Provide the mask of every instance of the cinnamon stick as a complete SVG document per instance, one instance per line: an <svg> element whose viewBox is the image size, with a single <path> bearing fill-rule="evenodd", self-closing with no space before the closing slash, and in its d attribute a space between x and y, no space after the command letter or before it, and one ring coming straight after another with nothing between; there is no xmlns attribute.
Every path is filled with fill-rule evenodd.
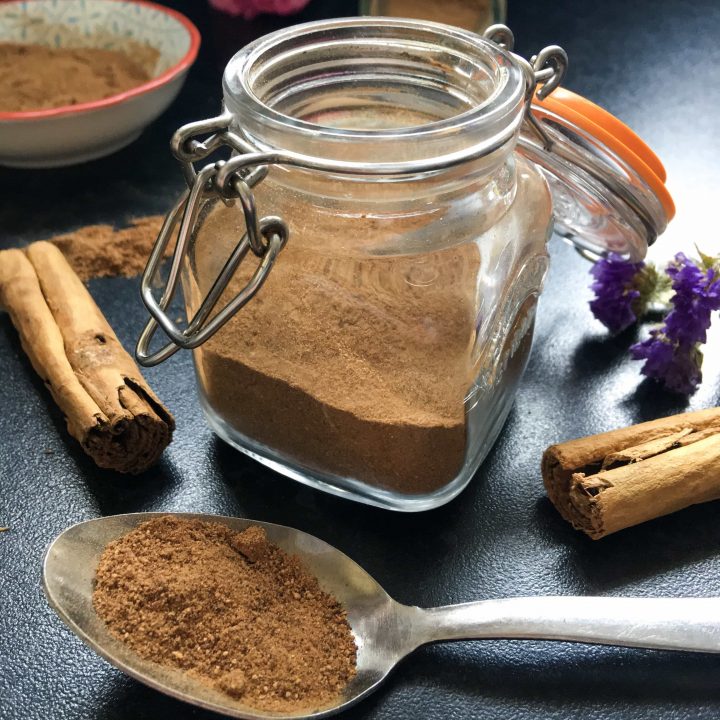
<svg viewBox="0 0 720 720"><path fill-rule="evenodd" d="M551 446L545 451L542 462L543 479L549 497L562 516L576 528L597 539L627 527L700 503L720 498L720 407L681 414Z"/></svg>
<svg viewBox="0 0 720 720"><path fill-rule="evenodd" d="M41 376L66 419L68 431L100 467L131 473L141 472L155 463L171 439L175 421L147 384L83 284L67 262L59 249L47 242L36 242L24 251L13 249L0 252L0 303L4 306L17 330L23 347L37 373Z"/></svg>

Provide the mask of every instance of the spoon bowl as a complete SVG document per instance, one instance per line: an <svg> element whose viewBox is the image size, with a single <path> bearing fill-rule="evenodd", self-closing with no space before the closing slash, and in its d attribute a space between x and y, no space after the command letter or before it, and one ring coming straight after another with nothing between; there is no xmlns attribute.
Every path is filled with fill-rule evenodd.
<svg viewBox="0 0 720 720"><path fill-rule="evenodd" d="M335 596L345 608L357 647L357 673L334 705L299 712L273 713L251 708L181 672L144 659L111 635L93 608L92 597L97 564L106 546L143 522L169 513L137 513L93 519L70 527L57 537L45 554L43 569L44 590L51 606L74 633L111 664L136 679L168 695L228 716L250 720L269 718L321 718L341 711L373 692L402 658L426 642L487 638L544 639L662 649L720 653L720 598L524 597L482 601L430 609L403 605L393 600L375 580L348 556L316 537L290 527L246 519L203 514L173 513L177 517L220 523L238 532L255 525L265 529L268 540L288 553L297 556L325 591Z"/></svg>
<svg viewBox="0 0 720 720"><path fill-rule="evenodd" d="M265 530L268 540L289 554L298 556L309 571L317 577L322 588L336 597L346 610L357 646L357 674L347 687L336 705L310 712L279 714L251 708L177 670L165 667L141 657L111 635L95 611L92 602L95 572L101 555L108 544L126 534L143 522L168 513L137 513L94 519L69 527L55 540L46 552L43 571L44 589L51 606L76 635L114 666L138 680L173 697L229 716L251 720L258 718L320 718L337 712L357 702L376 688L398 661L416 647L410 641L412 616L420 610L396 603L369 574L343 553L316 537L289 527L247 519L191 513L172 513L179 517L223 524L235 531L241 531L250 526L260 526Z"/></svg>

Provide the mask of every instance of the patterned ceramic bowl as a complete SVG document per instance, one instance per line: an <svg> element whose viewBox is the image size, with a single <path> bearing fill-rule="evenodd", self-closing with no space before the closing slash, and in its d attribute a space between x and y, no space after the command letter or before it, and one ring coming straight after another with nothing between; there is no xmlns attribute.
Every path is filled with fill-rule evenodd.
<svg viewBox="0 0 720 720"><path fill-rule="evenodd" d="M17 167L50 167L74 164L110 154L135 140L145 127L165 110L179 92L189 68L195 60L200 42L199 32L189 20L173 10L142 0L10 0L0 3L0 42L39 44L55 47L95 47L123 51L135 58L143 58L152 80L129 90L97 101L36 111L0 112L0 164Z"/></svg>

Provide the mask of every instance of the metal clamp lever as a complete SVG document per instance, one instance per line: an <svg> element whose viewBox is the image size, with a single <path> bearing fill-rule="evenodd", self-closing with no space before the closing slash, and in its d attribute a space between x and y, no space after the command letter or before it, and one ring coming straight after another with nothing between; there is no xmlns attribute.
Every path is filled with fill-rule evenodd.
<svg viewBox="0 0 720 720"><path fill-rule="evenodd" d="M231 253L197 311L186 327L181 329L171 320L166 311L176 292L179 282L181 265L196 224L201 201L210 194L219 192L214 182L223 162L206 165L196 176L189 191L185 191L165 220L151 254L141 282L141 297L151 316L138 341L136 348L136 357L141 366L153 366L165 360L181 348L190 349L196 348L212 336L242 307L254 296L264 283L280 251L286 243L289 233L287 226L279 217L270 216L258 219L252 192L246 181L237 175L233 177L231 183L235 196L240 199L245 218L246 231ZM237 269L250 250L261 259L249 281L221 310L208 320ZM166 285L159 301L155 299L152 290L168 245L180 224ZM171 341L153 353L149 350L150 344L159 326Z"/></svg>
<svg viewBox="0 0 720 720"><path fill-rule="evenodd" d="M562 82L567 72L568 64L568 55L562 47L555 45L545 47L529 61L513 52L514 44L514 36L512 32L507 26L500 24L488 26L483 34L484 38L491 41L512 54L514 58L522 67L526 76L525 119L528 127L535 135L546 151L552 150L554 142L533 114L531 106L532 101L535 96L542 100L555 90Z"/></svg>

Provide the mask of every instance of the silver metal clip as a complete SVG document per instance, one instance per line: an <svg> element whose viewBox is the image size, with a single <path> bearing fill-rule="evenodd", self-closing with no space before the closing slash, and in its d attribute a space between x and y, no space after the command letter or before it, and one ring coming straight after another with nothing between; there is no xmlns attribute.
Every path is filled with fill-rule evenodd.
<svg viewBox="0 0 720 720"><path fill-rule="evenodd" d="M546 150L552 150L553 141L533 114L531 105L535 94L541 100L546 97L561 84L566 74L568 66L568 57L564 49L556 45L545 47L529 61L521 56L513 52L514 44L514 37L512 32L506 25L497 24L488 27L483 34L484 38L491 41L512 54L514 58L522 67L526 77L525 119L528 126Z"/></svg>
<svg viewBox="0 0 720 720"><path fill-rule="evenodd" d="M142 366L153 366L165 360L181 348L190 349L196 348L212 336L242 307L253 298L265 281L280 251L288 240L289 228L281 218L273 216L258 218L251 188L267 174L267 166L260 166L245 172L224 173L222 184L217 180L225 162L210 163L196 173L192 162L206 157L222 146L229 145L234 149L241 147L236 136L220 130L218 117L206 123L195 123L180 129L173 139L173 151L184 165L189 185L167 217L153 248L141 282L141 297L151 316L136 345L136 358ZM244 213L246 230L226 261L212 286L185 328L181 329L165 312L177 292L182 264L186 256L190 240L195 230L201 204L209 197L219 197L228 200L239 199ZM235 272L247 255L251 250L260 260L250 280L225 306L209 319ZM156 300L153 291L168 244L176 237L168 278L160 299ZM159 327L171 341L154 352L150 352L150 343ZM195 132L207 132L208 128L217 132L204 142L190 140Z"/></svg>

